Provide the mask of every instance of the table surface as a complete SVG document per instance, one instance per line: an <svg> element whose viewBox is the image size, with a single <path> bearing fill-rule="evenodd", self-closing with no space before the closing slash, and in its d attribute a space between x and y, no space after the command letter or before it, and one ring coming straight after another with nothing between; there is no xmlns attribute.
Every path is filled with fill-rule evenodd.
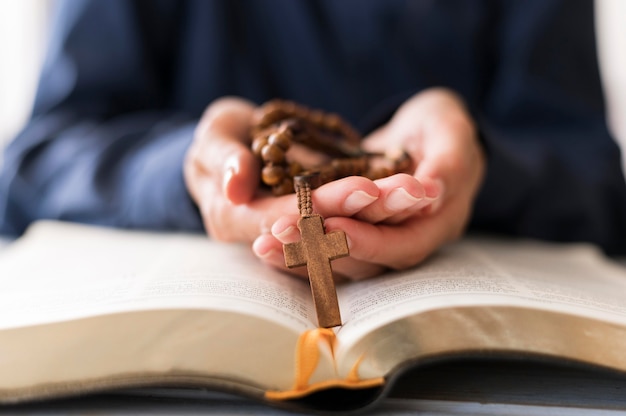
<svg viewBox="0 0 626 416"><path fill-rule="evenodd" d="M193 415L224 416L258 415L263 416L293 416L301 414L276 409L243 399L230 397L217 397L200 399L180 398L153 398L112 395L107 395L31 404L23 406L0 409L0 413L25 416L39 416L60 415L75 416L89 414L122 416L151 415L174 415L189 416ZM625 410L613 409L599 409L575 407L543 406L435 400L387 399L375 409L359 412L358 415L373 416L406 416L410 415L435 416L471 415L476 416L543 416L547 415L596 416L613 416L624 415Z"/></svg>

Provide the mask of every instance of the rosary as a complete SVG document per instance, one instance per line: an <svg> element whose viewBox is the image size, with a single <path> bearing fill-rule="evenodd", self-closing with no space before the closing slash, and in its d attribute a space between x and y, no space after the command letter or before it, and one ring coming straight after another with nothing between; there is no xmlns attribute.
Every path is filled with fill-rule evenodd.
<svg viewBox="0 0 626 416"><path fill-rule="evenodd" d="M274 100L266 103L258 111L251 131L252 141L252 151L263 163L261 178L263 184L271 188L273 194L278 196L296 192L300 217L297 225L301 235L301 241L283 245L286 266L292 268L306 265L319 326L329 328L342 324L330 261L350 255L344 231L336 231L326 234L322 216L313 213L311 191L324 184L344 177L357 175L367 177L372 180L407 171L411 168L411 159L405 151L387 154L366 152L360 146L361 137L352 127L337 115L310 109L292 102ZM329 162L310 166L296 160L290 160L287 155L294 144L319 153L323 156L331 158Z"/></svg>

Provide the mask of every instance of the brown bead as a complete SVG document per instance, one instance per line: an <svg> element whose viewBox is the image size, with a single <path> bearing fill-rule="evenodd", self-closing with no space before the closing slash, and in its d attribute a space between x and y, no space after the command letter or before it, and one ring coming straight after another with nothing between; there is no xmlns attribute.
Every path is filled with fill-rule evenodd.
<svg viewBox="0 0 626 416"><path fill-rule="evenodd" d="M273 100L265 104L255 111L250 134L254 139L251 144L252 153L262 158L264 166L261 172L262 181L272 187L275 196L293 192L293 178L319 171L320 184L347 176L362 175L375 179L401 172L408 172L415 166L407 153L400 150L388 152L384 155L366 153L360 146L361 137L357 131L337 114L314 110L291 101ZM328 156L331 162L307 171L297 161L287 161L286 153L293 143L297 143L314 151L318 151Z"/></svg>
<svg viewBox="0 0 626 416"><path fill-rule="evenodd" d="M397 172L403 172L408 173L411 169L412 165L412 161L410 157L407 153L403 151L401 156L397 159L395 161L395 167Z"/></svg>
<svg viewBox="0 0 626 416"><path fill-rule="evenodd" d="M275 145L271 145L269 143L263 147L261 151L261 155L263 159L266 163L280 164L284 162L285 158L285 152L279 147Z"/></svg>
<svg viewBox="0 0 626 416"><path fill-rule="evenodd" d="M284 112L282 108L274 108L272 107L262 112L257 123L258 128L265 128L270 126L288 117L290 115Z"/></svg>
<svg viewBox="0 0 626 416"><path fill-rule="evenodd" d="M265 166L262 170L262 179L265 184L269 186L273 186L277 185L281 183L285 177L285 168L279 165L274 165L270 164Z"/></svg>
<svg viewBox="0 0 626 416"><path fill-rule="evenodd" d="M393 172L388 168L384 167L379 167L368 170L365 175L368 179L374 180L379 179L390 176Z"/></svg>
<svg viewBox="0 0 626 416"><path fill-rule="evenodd" d="M337 171L332 165L330 166L326 165L328 166L323 166L319 168L319 174L320 182L321 184L325 184L340 178L340 177L337 176Z"/></svg>
<svg viewBox="0 0 626 416"><path fill-rule="evenodd" d="M294 192L294 184L292 179L287 177L285 177L281 183L277 185L273 186L272 190L274 195L277 196L286 195Z"/></svg>
<svg viewBox="0 0 626 416"><path fill-rule="evenodd" d="M366 158L359 158L355 159L336 159L332 161L331 166L335 169L337 177L345 177L350 176L361 175L367 170L368 164Z"/></svg>
<svg viewBox="0 0 626 416"><path fill-rule="evenodd" d="M308 117L313 124L319 127L323 127L324 121L325 116L323 112L319 110L313 110L309 112L309 117Z"/></svg>
<svg viewBox="0 0 626 416"><path fill-rule="evenodd" d="M335 113L331 113L326 116L324 120L324 124L326 128L334 132L341 132L341 131L343 127L343 122L341 118L336 114Z"/></svg>
<svg viewBox="0 0 626 416"><path fill-rule="evenodd" d="M282 107L285 113L286 113L292 116L296 113L298 107L296 103L292 101L283 101L282 103Z"/></svg>
<svg viewBox="0 0 626 416"><path fill-rule="evenodd" d="M269 144L278 146L285 151L289 149L293 136L290 130L286 129L287 128L283 128L277 132L270 135L268 139Z"/></svg>
<svg viewBox="0 0 626 416"><path fill-rule="evenodd" d="M299 162L295 161L289 163L288 172L289 177L294 177L298 175L303 171L303 167Z"/></svg>
<svg viewBox="0 0 626 416"><path fill-rule="evenodd" d="M253 153L253 154L260 157L263 147L268 144L268 140L267 136L263 135L260 136L258 136L253 140L251 148Z"/></svg>
<svg viewBox="0 0 626 416"><path fill-rule="evenodd" d="M307 119L309 116L310 111L306 106L300 105L296 105L293 110L293 116L296 118L303 119Z"/></svg>

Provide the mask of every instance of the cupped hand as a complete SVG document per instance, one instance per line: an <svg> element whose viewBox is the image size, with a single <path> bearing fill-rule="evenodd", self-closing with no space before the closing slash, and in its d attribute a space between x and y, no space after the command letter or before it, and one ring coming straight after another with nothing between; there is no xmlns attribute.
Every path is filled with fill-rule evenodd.
<svg viewBox="0 0 626 416"><path fill-rule="evenodd" d="M269 232L271 227L280 217L297 214L297 202L294 194L276 197L258 192L260 167L257 159L250 151L249 131L254 115L255 106L250 102L237 98L224 98L214 102L207 108L196 129L194 140L187 153L184 165L184 176L189 193L199 208L206 231L214 239L232 242L252 242L261 234ZM351 177L328 185L314 194L313 200L316 210L325 216L350 217L378 199L379 188L366 178Z"/></svg>
<svg viewBox="0 0 626 416"><path fill-rule="evenodd" d="M362 189L352 187L349 193L333 194L332 190L340 190L339 184L360 185L354 182L354 177L325 185L313 192L313 200L316 210L326 218L326 231L341 230L346 232L350 249L350 257L333 261L333 268L337 275L350 279L361 279L377 275L387 269L404 269L418 264L444 244L461 236L470 217L474 200L483 178L485 169L485 158L472 119L456 94L446 89L430 89L415 95L401 106L390 121L365 139L364 146L373 151L395 148L404 149L410 154L415 166L411 174L399 174L374 181L361 178ZM275 267L284 268L282 244L300 240L296 226L297 214L278 216L269 233L264 233L254 241L253 249L258 256ZM359 195L359 191L372 197L372 201L359 207L350 214L340 207L345 205L344 195ZM327 204L320 208L320 204L332 196L335 205Z"/></svg>

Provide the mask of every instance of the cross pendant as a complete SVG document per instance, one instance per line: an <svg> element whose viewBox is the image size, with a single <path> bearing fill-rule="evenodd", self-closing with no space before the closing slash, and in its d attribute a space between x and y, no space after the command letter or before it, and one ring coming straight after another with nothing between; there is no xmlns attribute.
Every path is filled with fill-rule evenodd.
<svg viewBox="0 0 626 416"><path fill-rule="evenodd" d="M308 274L319 326L327 328L341 325L341 319L338 301L330 261L349 255L346 237L344 231L336 231L326 234L322 216L315 214L301 216L297 224L301 234L301 241L283 245L286 265L290 268L306 266Z"/></svg>

